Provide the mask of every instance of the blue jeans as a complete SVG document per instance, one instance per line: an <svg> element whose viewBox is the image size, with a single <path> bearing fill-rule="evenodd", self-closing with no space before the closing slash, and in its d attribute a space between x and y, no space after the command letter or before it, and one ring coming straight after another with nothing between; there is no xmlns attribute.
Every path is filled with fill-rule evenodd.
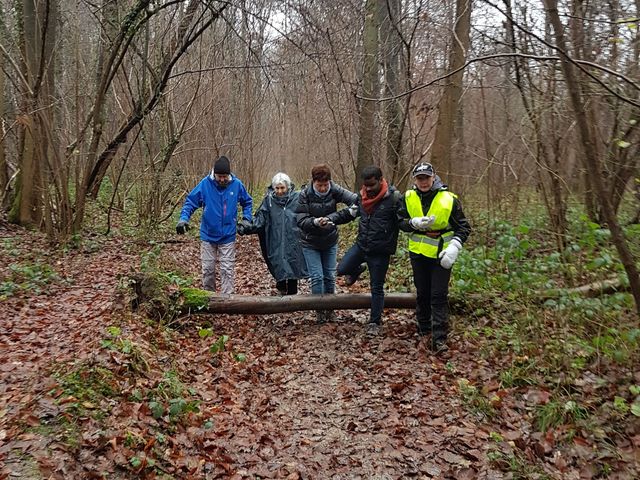
<svg viewBox="0 0 640 480"><path fill-rule="evenodd" d="M358 273L360 265L365 261L368 267L370 277L371 303L370 322L380 324L382 319L382 314L384 306L384 286L386 275L390 261L390 254L367 254L355 243L345 254L337 268L338 275L353 275Z"/></svg>
<svg viewBox="0 0 640 480"><path fill-rule="evenodd" d="M319 250L303 247L303 254L311 282L311 294L331 294L335 293L336 268L337 254L337 244L326 250Z"/></svg>

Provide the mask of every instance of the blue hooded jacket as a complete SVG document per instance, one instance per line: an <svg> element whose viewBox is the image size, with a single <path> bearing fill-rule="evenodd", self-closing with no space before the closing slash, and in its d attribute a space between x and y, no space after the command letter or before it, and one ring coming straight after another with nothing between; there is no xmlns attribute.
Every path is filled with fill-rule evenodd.
<svg viewBox="0 0 640 480"><path fill-rule="evenodd" d="M188 222L195 209L203 207L203 212L200 230L200 236L201 240L217 244L226 244L235 241L238 204L242 205L244 219L251 221L252 217L252 198L241 181L232 174L230 183L223 187L214 179L213 175L209 175L200 181L198 185L190 192L186 199L181 212L180 220Z"/></svg>

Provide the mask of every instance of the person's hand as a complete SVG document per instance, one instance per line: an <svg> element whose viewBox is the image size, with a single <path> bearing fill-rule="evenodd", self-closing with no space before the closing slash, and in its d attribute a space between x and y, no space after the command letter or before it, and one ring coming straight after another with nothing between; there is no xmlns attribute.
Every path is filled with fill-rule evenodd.
<svg viewBox="0 0 640 480"><path fill-rule="evenodd" d="M323 228L328 228L334 225L335 224L326 217L317 217L319 218L315 218L313 222L315 226Z"/></svg>
<svg viewBox="0 0 640 480"><path fill-rule="evenodd" d="M252 227L252 223L249 221L243 218L238 222L237 227L237 233L240 235L245 235L250 228Z"/></svg>
<svg viewBox="0 0 640 480"><path fill-rule="evenodd" d="M357 204L352 204L348 209L351 216L355 218L357 215L359 208Z"/></svg>
<svg viewBox="0 0 640 480"><path fill-rule="evenodd" d="M453 238L445 249L440 253L439 257L441 266L446 269L451 269L457 258L459 253L462 248L462 244L457 238Z"/></svg>
<svg viewBox="0 0 640 480"><path fill-rule="evenodd" d="M410 224L414 229L424 231L428 229L432 226L435 221L435 215L430 216L416 217L411 218Z"/></svg>
<svg viewBox="0 0 640 480"><path fill-rule="evenodd" d="M179 234L185 234L190 228L189 223L181 219L176 226L176 233Z"/></svg>

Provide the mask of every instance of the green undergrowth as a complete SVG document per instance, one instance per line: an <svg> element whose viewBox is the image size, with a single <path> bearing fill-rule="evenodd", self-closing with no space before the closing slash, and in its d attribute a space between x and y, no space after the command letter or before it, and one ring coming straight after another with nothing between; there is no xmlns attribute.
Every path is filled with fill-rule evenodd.
<svg viewBox="0 0 640 480"><path fill-rule="evenodd" d="M100 343L100 350L89 360L57 365L51 374L55 382L38 407L49 405L46 413L38 412L39 424L24 424L24 430L58 441L64 451L71 452L87 447L87 429L91 429L96 446L109 443L113 449L122 453L116 460L118 467L133 474L162 475L174 460L168 447L173 438L188 428L210 429L215 425L210 413L211 405L205 406L209 410L201 411L203 402L189 371L180 366L166 346L154 348L154 343L141 338L122 324L122 328L114 325L106 327ZM202 341L211 344L211 360L238 362L238 358L224 357L220 354L229 338L215 340L201 336ZM158 333L165 332L170 338L176 332L158 325Z"/></svg>
<svg viewBox="0 0 640 480"><path fill-rule="evenodd" d="M151 249L142 254L140 270L129 278L126 285L122 285L122 289L128 294L133 295L130 302L133 308L140 311L154 322L169 326L175 323L180 313L180 304L181 290L185 289L191 293L198 290L189 288L194 282L194 278L172 262L169 256L163 254L163 244L154 244ZM190 298L194 298L195 293Z"/></svg>
<svg viewBox="0 0 640 480"><path fill-rule="evenodd" d="M623 432L639 427L640 402L632 372L640 360L640 331L631 294L621 291L588 298L571 290L575 287L606 279L619 280L622 287L626 285L624 270L610 241L610 232L572 210L564 249L559 251L554 237L546 228L546 218L542 214L523 215L517 223L500 220L488 222L477 221L474 235L461 254L452 276L451 297L466 306L454 319L454 329L466 339L478 345L481 356L495 365L500 388L520 392L542 392L537 404L527 412L535 429L541 432L554 431L556 440L570 442L574 437L591 438L604 450ZM637 238L639 226L632 225L626 228L627 239ZM504 463L504 455L500 454L495 459Z"/></svg>
<svg viewBox="0 0 640 480"><path fill-rule="evenodd" d="M632 296L624 290L628 283L608 229L592 222L578 209L570 209L568 230L563 238L564 248L560 249L556 236L551 232L544 208L532 203L513 220L477 215L471 218L473 232L461 253L453 270L450 291L453 331L478 347L480 356L494 365L500 389L519 391L539 390L546 393L539 405L529 412L533 427L541 432L559 428L559 439L569 440L575 436L595 435L603 442L613 441L617 433L633 427L640 418L640 397L632 373L640 361L640 332ZM387 277L387 291L414 291L406 235L401 232L398 247ZM459 385L460 398L468 410L478 418L491 419L496 413L490 394L484 394L483 385L463 383ZM606 279L620 282L621 291L589 298L571 289ZM629 245L638 259L640 254L639 225L624 226ZM341 230L341 253L353 243L356 234L355 223L353 227ZM501 453L495 459L501 463L518 461Z"/></svg>
<svg viewBox="0 0 640 480"><path fill-rule="evenodd" d="M48 286L66 280L51 266L50 253L38 248L27 248L18 237L5 237L0 243L0 257L5 265L0 271L0 301L21 292L31 293L37 295L43 293Z"/></svg>

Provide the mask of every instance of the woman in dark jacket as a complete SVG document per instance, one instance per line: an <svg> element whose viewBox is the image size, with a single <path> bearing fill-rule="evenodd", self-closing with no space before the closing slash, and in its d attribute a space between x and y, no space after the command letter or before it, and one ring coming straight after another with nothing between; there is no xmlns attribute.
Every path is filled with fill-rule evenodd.
<svg viewBox="0 0 640 480"><path fill-rule="evenodd" d="M363 169L361 176L363 183L355 205L331 215L328 218L338 224L345 224L360 216L358 232L355 244L347 251L337 268L338 275L344 275L348 286L356 282L359 276L365 269L365 262L369 269L371 293L371 307L369 323L366 330L369 335L375 335L379 332L384 304L384 284L391 257L396 251L398 236L398 226L397 209L402 197L400 193L384 179L381 169L376 166L368 166Z"/></svg>
<svg viewBox="0 0 640 480"><path fill-rule="evenodd" d="M298 205L299 195L287 174L279 172L275 175L260 206L255 215L251 225L240 230L240 234L259 234L261 251L269 271L276 281L276 288L281 295L297 295L298 280L308 276L304 257L302 252L295 212Z"/></svg>
<svg viewBox="0 0 640 480"><path fill-rule="evenodd" d="M311 294L335 294L335 283L337 248L338 233L335 224L326 217L337 210L337 204L341 203L351 206L356 200L356 195L331 181L331 172L327 165L321 164L313 167L311 172L312 176L312 183L301 192L297 209L297 223L301 231L301 240L303 253L311 281ZM321 323L331 320L335 317L334 312L317 311L317 321Z"/></svg>

